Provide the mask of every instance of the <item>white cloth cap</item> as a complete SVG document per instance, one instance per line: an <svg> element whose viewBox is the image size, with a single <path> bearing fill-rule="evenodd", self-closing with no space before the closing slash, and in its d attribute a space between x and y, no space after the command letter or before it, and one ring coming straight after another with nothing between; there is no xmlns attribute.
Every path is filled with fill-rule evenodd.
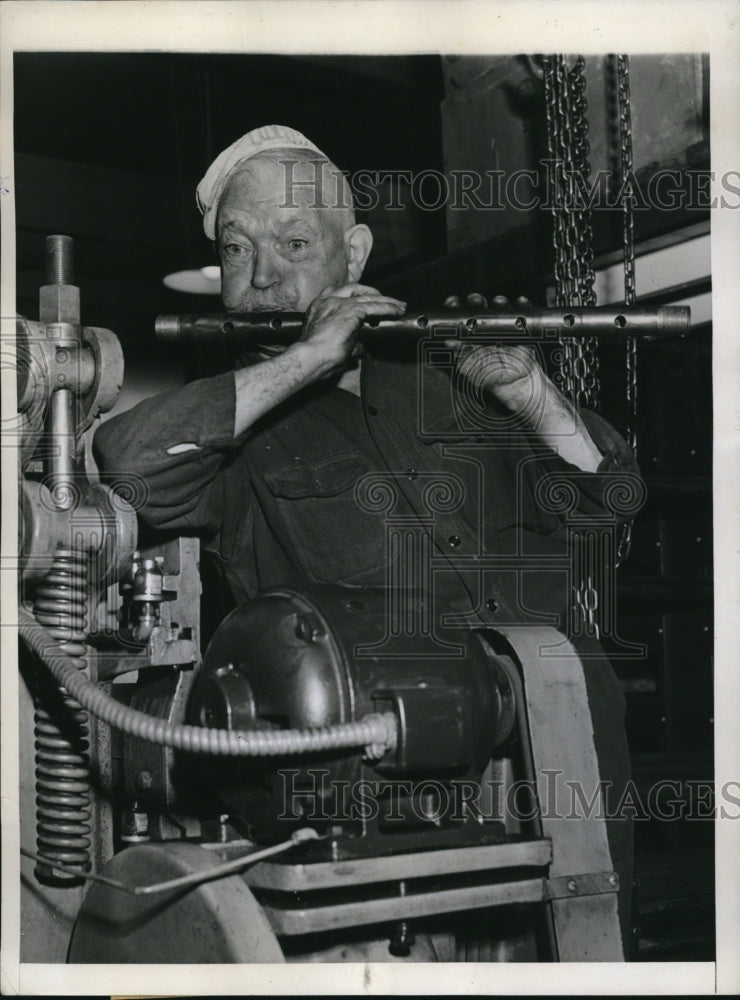
<svg viewBox="0 0 740 1000"><path fill-rule="evenodd" d="M199 209L203 215L203 224L206 237L215 241L215 227L218 205L228 178L238 164L265 150L280 148L299 148L311 150L326 160L325 154L301 133L289 127L280 125L268 125L251 131L243 136L222 152L212 163L196 189L196 199Z"/></svg>

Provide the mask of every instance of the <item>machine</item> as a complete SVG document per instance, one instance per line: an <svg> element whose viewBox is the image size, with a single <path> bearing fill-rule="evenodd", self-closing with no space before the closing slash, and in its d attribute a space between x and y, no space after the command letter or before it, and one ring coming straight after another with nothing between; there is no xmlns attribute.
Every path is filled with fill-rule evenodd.
<svg viewBox="0 0 740 1000"><path fill-rule="evenodd" d="M48 237L47 284L41 289L39 322L18 321L19 405L22 423L21 662L23 960L84 963L171 962L620 960L624 956L617 912L618 878L612 867L603 819L597 809L566 821L546 807L552 775L565 770L586 789L597 789L599 778L581 661L569 642L549 628L486 629L455 634L458 653L446 658L416 641L412 653L387 642L388 604L384 590L325 585L268 591L227 615L202 656L200 642L198 540L180 537L141 545L136 536L137 481L101 485L86 459L86 431L116 400L123 376L121 348L111 331L82 326L69 237ZM516 338L525 327L551 335L674 335L687 325L686 310L560 310L497 314L495 333ZM223 330L223 320L164 319L164 336ZM425 596L408 590L400 614L413 618ZM276 330L282 322L245 317L239 329ZM560 653L543 668L541 650L558 642ZM459 320L468 331L489 321L484 315ZM426 325L414 316L403 327L415 337Z"/></svg>

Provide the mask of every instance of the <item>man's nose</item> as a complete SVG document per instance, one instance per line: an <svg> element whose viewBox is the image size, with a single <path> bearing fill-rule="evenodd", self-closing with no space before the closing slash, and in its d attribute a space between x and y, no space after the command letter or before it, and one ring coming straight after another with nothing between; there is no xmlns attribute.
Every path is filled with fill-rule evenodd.
<svg viewBox="0 0 740 1000"><path fill-rule="evenodd" d="M266 288L277 283L280 279L279 263L276 259L274 251L270 248L265 246L256 248L254 259L254 265L252 277L252 285L257 288Z"/></svg>

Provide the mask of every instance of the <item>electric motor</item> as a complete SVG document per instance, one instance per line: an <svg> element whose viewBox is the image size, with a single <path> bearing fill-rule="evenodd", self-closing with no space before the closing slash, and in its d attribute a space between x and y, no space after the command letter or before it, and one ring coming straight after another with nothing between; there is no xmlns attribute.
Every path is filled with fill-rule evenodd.
<svg viewBox="0 0 740 1000"><path fill-rule="evenodd" d="M217 786L221 802L246 824L250 837L284 836L287 828L298 824L368 833L368 818L384 829L436 828L466 821L450 807L439 817L440 791L480 778L495 748L513 728L513 694L502 661L487 644L484 633L454 632L455 641L441 642L439 635L414 636L413 650L389 629L386 591L320 585L297 592L286 588L269 591L232 612L218 629L209 646L188 706L191 723L233 730L276 729L309 729L354 721L372 713L394 712L398 731L397 745L374 760L371 746L365 753L343 749L310 756L291 754L270 763L223 760L208 769L208 784ZM374 817L369 803L358 800L358 790L378 795L389 804Z"/></svg>

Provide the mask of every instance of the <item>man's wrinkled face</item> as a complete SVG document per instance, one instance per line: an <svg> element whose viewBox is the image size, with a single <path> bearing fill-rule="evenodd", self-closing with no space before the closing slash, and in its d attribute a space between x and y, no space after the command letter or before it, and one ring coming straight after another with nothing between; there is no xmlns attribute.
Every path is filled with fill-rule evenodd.
<svg viewBox="0 0 740 1000"><path fill-rule="evenodd" d="M286 168L274 159L253 158L242 165L229 179L219 207L217 226L217 238L222 274L222 300L227 311L238 312L279 310L305 311L316 296L328 285L339 286L347 280L347 258L344 245L344 219L341 211L311 206L320 201L312 187L298 186L286 193ZM295 172L296 179L313 170L312 164L298 163Z"/></svg>

